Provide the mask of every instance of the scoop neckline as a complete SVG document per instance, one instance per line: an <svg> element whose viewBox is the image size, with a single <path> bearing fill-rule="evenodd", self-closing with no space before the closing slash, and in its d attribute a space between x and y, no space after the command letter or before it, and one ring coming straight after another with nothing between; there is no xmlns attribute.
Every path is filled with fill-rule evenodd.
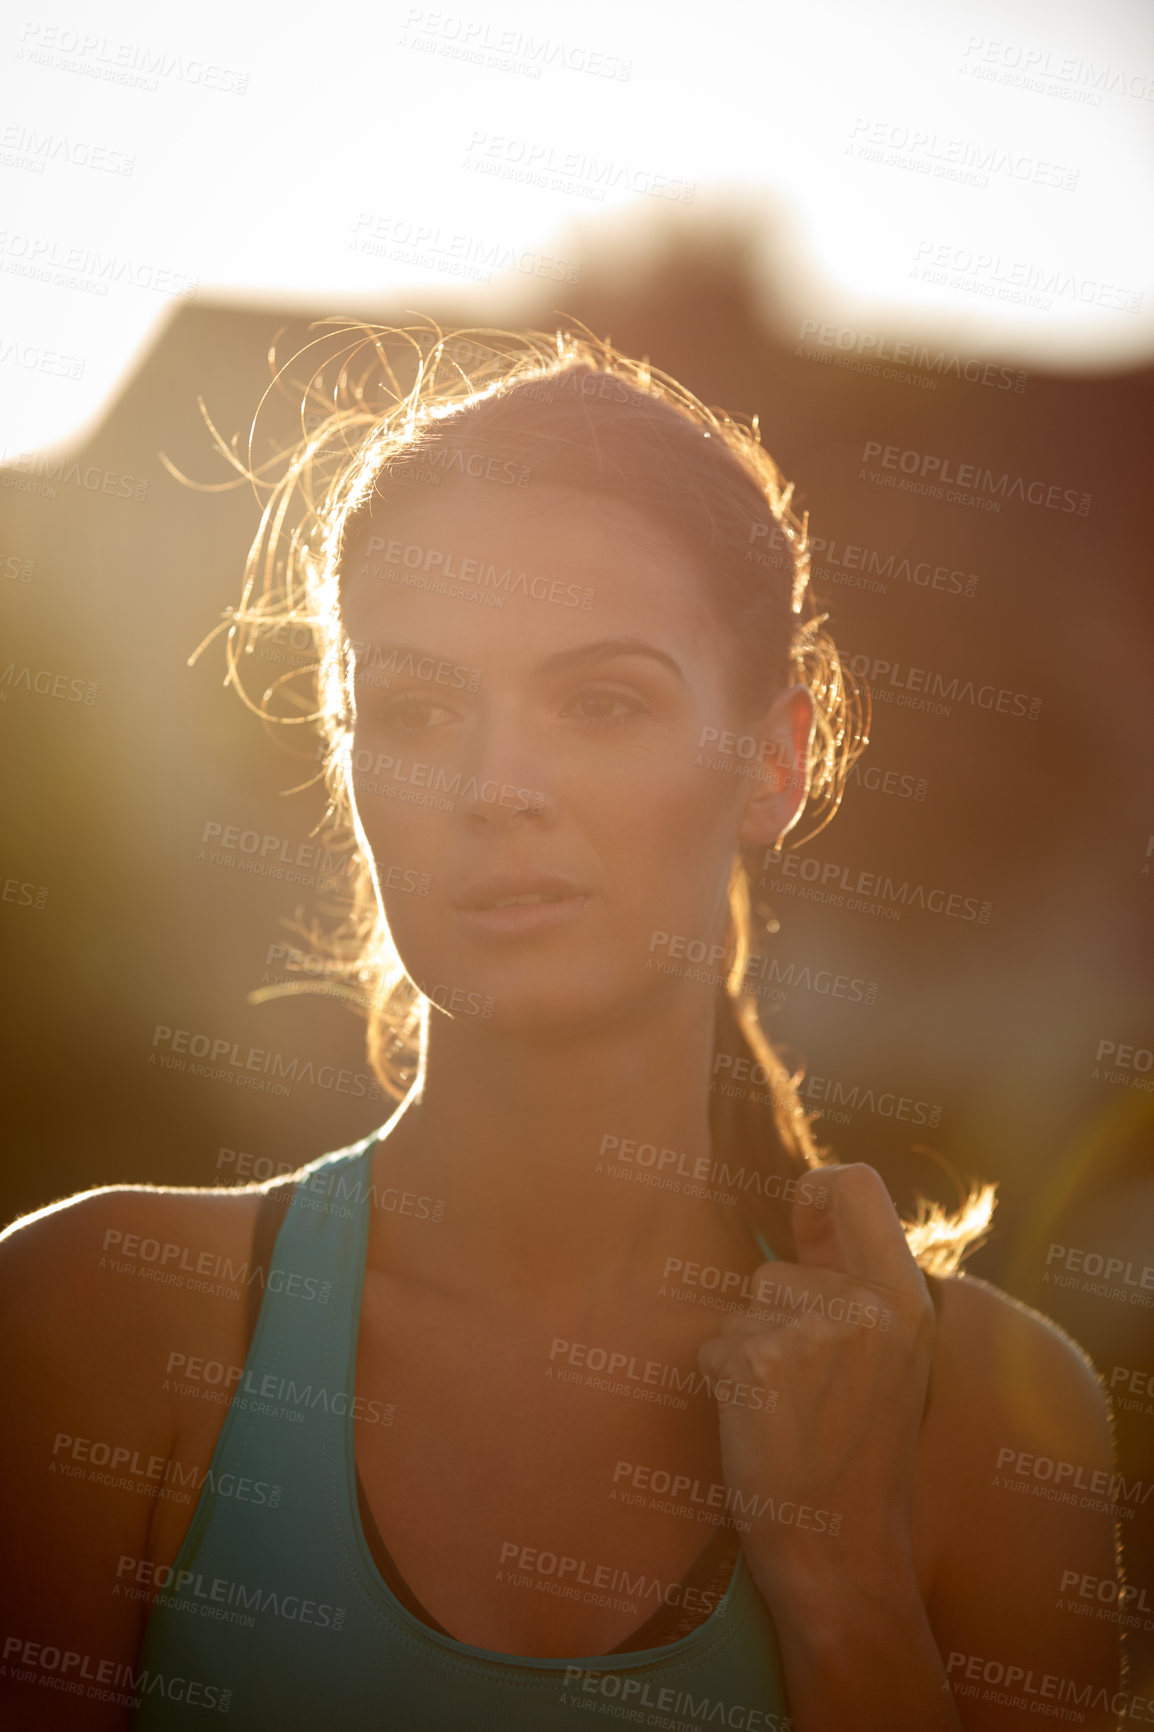
<svg viewBox="0 0 1154 1732"><path fill-rule="evenodd" d="M450 1655L465 1660L551 1672L579 1665L583 1670L625 1671L662 1662L678 1663L700 1648L711 1647L733 1631L736 1611L748 1578L744 1548L741 1544L726 1590L707 1618L693 1630L673 1642L619 1654L548 1656L523 1656L477 1646L431 1628L409 1610L394 1593L377 1566L366 1537L356 1494L355 1422L350 1401L343 1417L340 1507L354 1543L354 1551L369 1586L386 1611L411 1632ZM368 1238L370 1184L365 1186L366 1207L356 1212L356 1238L350 1307L353 1315L349 1337L348 1388L355 1393L355 1376ZM372 1157L384 1133L382 1126L360 1152L349 1159L362 1161L370 1173Z"/></svg>

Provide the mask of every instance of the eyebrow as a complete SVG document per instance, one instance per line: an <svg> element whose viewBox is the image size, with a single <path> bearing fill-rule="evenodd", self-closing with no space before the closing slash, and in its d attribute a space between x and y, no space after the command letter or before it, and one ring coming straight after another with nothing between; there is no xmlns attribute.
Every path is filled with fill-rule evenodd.
<svg viewBox="0 0 1154 1732"><path fill-rule="evenodd" d="M539 672L562 673L621 656L642 656L656 661L668 668L683 684L687 683L682 669L674 658L647 640L635 637L625 637L598 640L589 644L557 652L545 658L539 665Z"/></svg>
<svg viewBox="0 0 1154 1732"><path fill-rule="evenodd" d="M673 657L644 638L636 637L605 638L554 653L542 659L537 665L535 672L549 675L570 672L621 656L640 656L653 660L669 669L683 685L687 683L683 670ZM416 660L429 659L437 662L452 660L429 649L411 645L385 643L371 646L387 655Z"/></svg>

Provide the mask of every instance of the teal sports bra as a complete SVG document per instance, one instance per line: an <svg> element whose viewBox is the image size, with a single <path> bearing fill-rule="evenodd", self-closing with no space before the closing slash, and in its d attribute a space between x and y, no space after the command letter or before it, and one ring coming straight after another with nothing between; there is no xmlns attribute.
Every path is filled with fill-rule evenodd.
<svg viewBox="0 0 1154 1732"><path fill-rule="evenodd" d="M546 1732L590 1727L590 1715L688 1732L717 1725L757 1732L786 1732L790 1724L775 1630L740 1549L728 1587L708 1618L683 1637L660 1646L569 1658L511 1656L464 1643L418 1619L392 1589L374 1560L358 1506L352 1403L376 1133L305 1167L283 1219L242 1380L232 1398L173 1573L153 1603L138 1663L136 1732L211 1726L217 1713L245 1732Z"/></svg>

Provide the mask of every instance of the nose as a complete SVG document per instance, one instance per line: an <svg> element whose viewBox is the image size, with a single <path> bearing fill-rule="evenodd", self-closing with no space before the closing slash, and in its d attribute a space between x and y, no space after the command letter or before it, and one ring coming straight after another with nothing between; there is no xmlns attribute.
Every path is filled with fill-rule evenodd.
<svg viewBox="0 0 1154 1732"><path fill-rule="evenodd" d="M475 831L490 828L503 829L524 820L531 820L550 828L557 819L557 803L554 796L546 790L495 778L467 777L459 807L468 827Z"/></svg>
<svg viewBox="0 0 1154 1732"><path fill-rule="evenodd" d="M463 775L459 809L470 829L504 828L528 819L548 827L557 821L558 805L547 770L539 754L530 749L523 729L512 716L501 720L490 716L477 739L478 748Z"/></svg>

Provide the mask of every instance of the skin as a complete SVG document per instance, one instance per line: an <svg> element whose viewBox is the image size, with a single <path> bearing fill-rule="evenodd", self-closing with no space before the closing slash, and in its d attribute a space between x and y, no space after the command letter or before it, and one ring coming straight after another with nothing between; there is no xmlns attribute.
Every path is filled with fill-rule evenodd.
<svg viewBox="0 0 1154 1732"><path fill-rule="evenodd" d="M383 887L393 866L431 874L427 896L382 888L391 933L408 972L465 1008L433 1014L422 1092L397 1116L374 1156L374 1181L447 1199L440 1224L373 1211L355 1372L358 1392L396 1402L397 1424L360 1431L356 1454L371 1508L403 1575L430 1612L462 1641L508 1653L602 1654L633 1632L640 1615L527 1592L496 1574L507 1541L680 1580L709 1530L610 1496L619 1463L646 1464L841 1515L838 1534L761 1516L742 1543L778 1629L796 1732L1017 1728L1024 1712L949 1691L973 1656L1117 1688L1117 1638L1108 1625L1054 1613L1061 1572L1115 1573L1110 1516L1009 1494L993 1482L1005 1447L1111 1470L1108 1404L1087 1359L1056 1327L978 1280L948 1279L938 1322L879 1175L860 1164L831 1171L793 1207L799 1264L766 1264L732 1208L598 1172L604 1134L708 1156L713 986L649 967L655 931L722 942L730 867L738 844L770 844L797 819L812 707L800 688L772 695L759 715L733 712L732 651L686 554L632 510L542 487L510 506L493 485L463 483L389 526L389 535L595 590L589 611L516 595L498 609L394 582L351 560L342 605L365 664L401 645L480 674L473 691L408 673L358 683L357 762L393 761L359 777L359 821ZM110 1224L244 1257L260 1194L114 1188L39 1213L6 1234L0 1278L29 1321L7 1344L6 1381L26 1422L5 1437L6 1543L22 1564L7 1627L37 1639L132 1659L148 1607L111 1594L119 1558L174 1559L192 1510L142 1497L120 1498L45 1470L60 1432L125 1440L181 1462L209 1463L223 1409L173 1392L162 1373L174 1344L235 1364L245 1357L240 1306L118 1278L97 1256ZM696 1400L685 1411L598 1395L547 1374L555 1340L595 1343L779 1392L773 1409ZM670 1254L814 1292L889 1314L885 1331L806 1312L793 1328L755 1301L719 1329L716 1311L670 1301L661 1275ZM479 931L456 908L481 875L512 869L565 874L585 898L564 924L511 936ZM764 740L764 780L730 777L696 764L704 727L736 727ZM118 1711L0 1682L32 1726L121 1726ZM369 789L413 787L416 762L483 787L532 790L531 802L466 794L445 810ZM641 639L660 654L597 653L588 646ZM46 1559L64 1544L76 1561L63 1582Z"/></svg>

